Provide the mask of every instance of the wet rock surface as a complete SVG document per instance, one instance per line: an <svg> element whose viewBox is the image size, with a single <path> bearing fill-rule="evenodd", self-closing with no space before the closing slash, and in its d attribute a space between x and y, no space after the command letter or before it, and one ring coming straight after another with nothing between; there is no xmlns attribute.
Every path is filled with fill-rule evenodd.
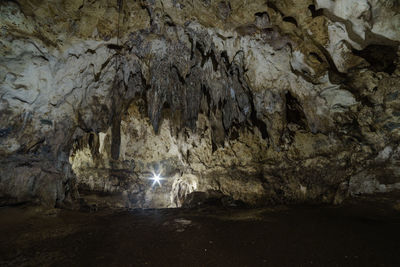
<svg viewBox="0 0 400 267"><path fill-rule="evenodd" d="M181 207L193 192L215 192L223 198L251 205L310 202L339 204L348 197L400 189L399 150L400 109L399 30L400 6L394 1L365 0L359 1L302 0L298 1L253 1L244 5L242 1L106 1L47 1L1 1L0 6L0 97L0 205L34 202L49 206L94 210L104 207ZM153 186L150 178L157 174L165 180Z"/></svg>
<svg viewBox="0 0 400 267"><path fill-rule="evenodd" d="M393 203L393 195L381 195L377 198L368 197L356 202L348 202L341 206L311 206L279 207L272 209L241 209L204 206L197 209L181 209L139 210L112 212L104 210L92 213L53 209L47 210L29 207L0 208L0 234L0 265L5 266L38 266L46 265L69 266L73 265L96 266L202 266L206 265L219 266L367 266L398 266L400 262L399 203Z"/></svg>

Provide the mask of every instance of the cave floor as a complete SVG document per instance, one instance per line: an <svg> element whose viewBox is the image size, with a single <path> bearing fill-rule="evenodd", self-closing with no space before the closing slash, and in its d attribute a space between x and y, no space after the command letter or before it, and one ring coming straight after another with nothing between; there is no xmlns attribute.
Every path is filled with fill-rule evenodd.
<svg viewBox="0 0 400 267"><path fill-rule="evenodd" d="M0 207L0 266L400 266L400 211L388 208L382 204L369 202L353 203L338 207L305 206L252 209L205 208L193 210L174 209L162 210L102 211L92 213L57 209L45 210L35 207Z"/></svg>

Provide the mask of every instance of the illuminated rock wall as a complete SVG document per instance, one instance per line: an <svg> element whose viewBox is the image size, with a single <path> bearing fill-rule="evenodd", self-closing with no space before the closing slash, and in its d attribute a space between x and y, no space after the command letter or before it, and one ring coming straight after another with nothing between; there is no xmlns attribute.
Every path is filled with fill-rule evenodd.
<svg viewBox="0 0 400 267"><path fill-rule="evenodd" d="M233 200L257 205L305 201L339 203L347 196L367 193L384 192L400 188L399 150L400 126L399 70L400 8L396 1L342 1L318 0L252 1L243 6L243 1L123 1L120 9L115 1L23 1L3 1L0 5L1 36L0 59L0 204L29 202L70 207L173 207L182 205L192 192L203 192L207 195L219 194ZM152 185L152 172L161 173L163 186Z"/></svg>

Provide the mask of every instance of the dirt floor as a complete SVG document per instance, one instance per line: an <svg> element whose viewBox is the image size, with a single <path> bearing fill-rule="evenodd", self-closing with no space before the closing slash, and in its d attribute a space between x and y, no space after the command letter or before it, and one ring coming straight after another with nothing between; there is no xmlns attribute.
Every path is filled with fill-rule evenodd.
<svg viewBox="0 0 400 267"><path fill-rule="evenodd" d="M0 266L400 266L400 209L394 204L366 201L360 201L339 207L304 206L254 209L203 208L194 210L171 209L165 210L99 211L93 213L53 209L45 210L35 207L0 207Z"/></svg>

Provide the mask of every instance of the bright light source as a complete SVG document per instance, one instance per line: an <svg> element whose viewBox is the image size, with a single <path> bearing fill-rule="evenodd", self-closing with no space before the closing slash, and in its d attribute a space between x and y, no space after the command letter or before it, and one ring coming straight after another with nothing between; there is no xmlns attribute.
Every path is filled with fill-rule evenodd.
<svg viewBox="0 0 400 267"><path fill-rule="evenodd" d="M160 177L160 172L159 174L155 174L153 171L153 177L149 178L149 180L153 180L152 186L150 187L152 187L156 184L157 184L161 187L162 186L160 181L164 180L164 178Z"/></svg>

